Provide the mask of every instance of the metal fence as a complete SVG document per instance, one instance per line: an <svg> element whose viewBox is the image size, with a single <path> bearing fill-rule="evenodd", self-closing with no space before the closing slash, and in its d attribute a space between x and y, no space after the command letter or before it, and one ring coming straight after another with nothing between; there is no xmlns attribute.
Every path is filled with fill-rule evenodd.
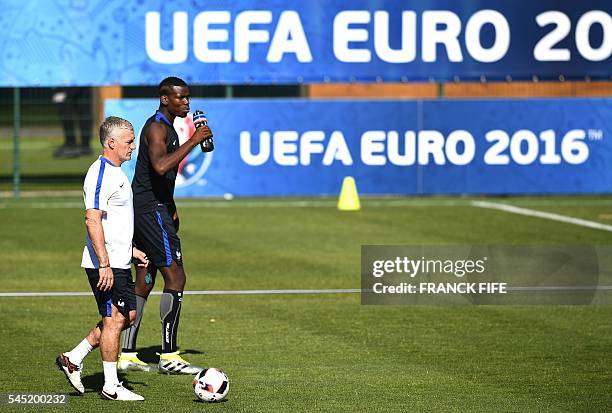
<svg viewBox="0 0 612 413"><path fill-rule="evenodd" d="M40 88L0 89L0 190L5 192L11 189L18 195L22 182L30 189L52 189L55 185L64 186L73 186L77 179L75 175L81 164L78 158L91 158L93 152L91 145L96 114L94 110L94 88Z"/></svg>

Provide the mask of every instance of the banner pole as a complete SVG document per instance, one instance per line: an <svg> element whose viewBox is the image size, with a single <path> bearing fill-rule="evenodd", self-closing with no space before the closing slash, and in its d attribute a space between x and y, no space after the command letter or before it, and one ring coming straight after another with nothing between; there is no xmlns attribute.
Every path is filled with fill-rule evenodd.
<svg viewBox="0 0 612 413"><path fill-rule="evenodd" d="M13 181L14 197L19 199L20 193L20 129L21 119L20 104L21 106L20 97L20 88L14 88L13 93L13 105L14 113L13 117L14 123L14 134L13 169Z"/></svg>
<svg viewBox="0 0 612 413"><path fill-rule="evenodd" d="M442 81L441 80L438 84L437 93L437 97L440 99L445 97L445 83Z"/></svg>

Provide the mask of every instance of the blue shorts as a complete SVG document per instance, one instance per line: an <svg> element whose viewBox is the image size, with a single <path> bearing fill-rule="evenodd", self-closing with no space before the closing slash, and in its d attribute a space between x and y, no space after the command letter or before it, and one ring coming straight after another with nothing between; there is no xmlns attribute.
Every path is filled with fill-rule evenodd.
<svg viewBox="0 0 612 413"><path fill-rule="evenodd" d="M135 213L134 220L134 245L146 254L149 260L158 268L171 266L174 260L179 266L183 265L181 246L175 225L167 207L162 204L157 207L156 211L143 213Z"/></svg>
<svg viewBox="0 0 612 413"><path fill-rule="evenodd" d="M129 311L136 310L136 305L135 288L130 269L124 269L112 268L114 279L113 285L110 291L100 291L97 286L99 279L99 270L86 268L86 272L97 303L100 315L104 317L110 317L112 313L112 309L111 304L114 304L122 315L129 319Z"/></svg>

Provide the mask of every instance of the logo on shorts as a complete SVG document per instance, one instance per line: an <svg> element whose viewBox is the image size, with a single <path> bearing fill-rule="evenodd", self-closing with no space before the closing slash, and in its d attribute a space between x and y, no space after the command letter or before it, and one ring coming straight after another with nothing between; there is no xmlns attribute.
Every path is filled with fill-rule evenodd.
<svg viewBox="0 0 612 413"><path fill-rule="evenodd" d="M181 258L181 253L178 249L176 252L176 256L179 261Z"/></svg>
<svg viewBox="0 0 612 413"><path fill-rule="evenodd" d="M119 301L118 299L117 306L122 307L124 307L125 304L123 300L121 298Z"/></svg>

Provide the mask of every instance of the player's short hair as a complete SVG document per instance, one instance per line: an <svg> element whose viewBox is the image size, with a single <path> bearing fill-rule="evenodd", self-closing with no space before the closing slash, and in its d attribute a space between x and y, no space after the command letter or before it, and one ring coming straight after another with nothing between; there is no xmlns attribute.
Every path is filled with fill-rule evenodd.
<svg viewBox="0 0 612 413"><path fill-rule="evenodd" d="M173 87L179 86L182 87L188 87L187 83L183 80L177 77L172 76L164 79L160 82L159 87L159 96L168 95L171 93Z"/></svg>
<svg viewBox="0 0 612 413"><path fill-rule="evenodd" d="M130 122L122 118L114 116L108 116L102 123L100 127L100 142L103 147L106 147L108 139L112 136L116 129L127 129L133 132L134 131L133 126Z"/></svg>

